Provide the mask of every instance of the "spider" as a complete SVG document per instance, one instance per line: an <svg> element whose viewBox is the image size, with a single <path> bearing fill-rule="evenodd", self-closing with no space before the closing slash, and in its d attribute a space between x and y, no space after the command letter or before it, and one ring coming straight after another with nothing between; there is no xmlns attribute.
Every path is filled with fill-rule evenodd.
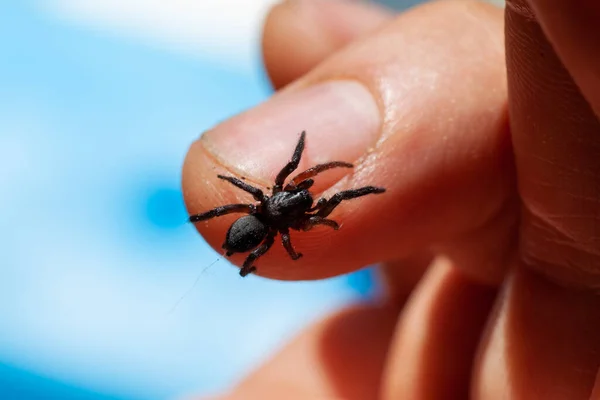
<svg viewBox="0 0 600 400"><path fill-rule="evenodd" d="M322 172L334 168L352 168L353 164L340 161L334 161L317 165L298 174L285 185L285 181L291 173L297 169L304 149L306 132L302 131L291 160L283 167L276 177L271 196L265 195L261 189L252 186L234 177L218 175L218 177L251 194L259 204L231 204L217 207L206 212L189 216L189 221L193 223L232 213L244 213L249 214L239 218L230 226L222 247L226 252L226 256L251 251L240 270L240 275L244 277L257 270L253 264L255 260L266 253L274 243L277 233L281 234L283 245L292 260L297 260L304 255L295 251L290 239L289 230L307 231L318 225L324 225L339 230L339 224L327 217L341 202L370 194L377 194L385 192L384 188L370 186L338 192L329 199L322 198L313 206L314 199L308 189L314 184L313 177Z"/></svg>

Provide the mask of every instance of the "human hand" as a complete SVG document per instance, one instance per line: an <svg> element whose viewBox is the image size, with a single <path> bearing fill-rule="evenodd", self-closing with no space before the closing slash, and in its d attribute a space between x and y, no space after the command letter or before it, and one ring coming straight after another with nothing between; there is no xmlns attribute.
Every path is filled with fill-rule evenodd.
<svg viewBox="0 0 600 400"><path fill-rule="evenodd" d="M600 7L591 1L530 1L540 24L523 0L510 2L506 11L506 59L505 63L502 10L472 1L436 2L395 17L362 4L336 1L318 3L295 0L278 5L267 18L263 40L266 67L275 86L281 89L269 102L221 124L193 145L185 162L183 182L186 202L192 214L226 203L248 201L244 194L217 179L219 173L242 175L257 185L270 186L279 168L287 161L300 131L307 130L307 147L300 168L331 160L353 161L357 167L346 177L343 170L325 174L313 191L328 193L369 184L387 187L384 195L360 198L339 207L332 217L345 225L333 235L325 228L293 236L294 244L306 257L293 262L279 245L257 263L259 275L280 279L318 279L345 273L378 261L389 290L381 304L353 306L309 328L261 368L245 379L227 398L341 398L348 399L497 398L600 399L600 380L594 390L600 359L600 302L595 290L600 285L599 250L596 228L600 209L599 172L600 59L594 50L599 38ZM218 249L232 218L223 217L197 227L210 244ZM244 256L231 257L239 265Z"/></svg>

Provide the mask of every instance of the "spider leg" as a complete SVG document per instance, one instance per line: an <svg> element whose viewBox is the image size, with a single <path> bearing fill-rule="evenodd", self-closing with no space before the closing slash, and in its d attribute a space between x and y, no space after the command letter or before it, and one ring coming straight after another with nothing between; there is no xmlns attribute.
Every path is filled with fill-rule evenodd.
<svg viewBox="0 0 600 400"><path fill-rule="evenodd" d="M239 179L233 177L229 177L221 175L218 175L218 178L229 182L235 186L249 193L258 201L264 201L264 196L263 191L259 189L252 186L244 182Z"/></svg>
<svg viewBox="0 0 600 400"><path fill-rule="evenodd" d="M193 223L207 220L216 217L232 213L246 213L251 214L257 212L256 206L252 204L231 204L217 207L211 210L202 213L189 216L189 221Z"/></svg>
<svg viewBox="0 0 600 400"><path fill-rule="evenodd" d="M278 231L273 230L269 232L269 233L262 244L250 253L244 262L242 267L240 270L240 276L244 277L252 272L256 271L256 267L252 265L256 259L263 255L270 249L274 242L274 239Z"/></svg>
<svg viewBox="0 0 600 400"><path fill-rule="evenodd" d="M304 232L305 231L311 230L314 226L319 225L325 225L337 230L339 229L339 225L336 221L328 219L318 216L312 216L306 220L303 224L301 228Z"/></svg>
<svg viewBox="0 0 600 400"><path fill-rule="evenodd" d="M322 208L318 211L316 215L320 217L326 217L344 200L348 200L363 196L370 194L377 194L385 192L386 189L372 186L366 186L366 187L339 192L333 195Z"/></svg>
<svg viewBox="0 0 600 400"><path fill-rule="evenodd" d="M330 169L343 167L346 168L353 168L353 164L345 162L339 161L334 161L326 163L323 164L319 164L304 171L295 176L285 187L284 190L288 190L289 188L293 188L299 185L304 181L309 178L313 177L320 173Z"/></svg>
<svg viewBox="0 0 600 400"><path fill-rule="evenodd" d="M301 253L297 253L293 247L292 243L291 242L289 233L289 229L285 228L286 229L281 229L280 232L282 238L282 242L284 247L290 256L292 260L297 260L303 256L303 254Z"/></svg>
<svg viewBox="0 0 600 400"><path fill-rule="evenodd" d="M324 198L320 198L317 202L317 204L313 207L308 210L307 211L307 212L311 212L319 210L324 207L326 203L327 205L327 200Z"/></svg>
<svg viewBox="0 0 600 400"><path fill-rule="evenodd" d="M298 184L298 185L293 187L293 188L287 186L286 185L285 190L290 190L294 189L299 190L308 189L313 186L314 182L314 180L312 179L306 179Z"/></svg>
<svg viewBox="0 0 600 400"><path fill-rule="evenodd" d="M305 141L305 137L306 133L303 131L298 142L292 157L290 161L286 164L278 174L275 181L275 185L273 187L273 193L277 193L281 191L286 178L297 168L300 162L302 153L304 149Z"/></svg>

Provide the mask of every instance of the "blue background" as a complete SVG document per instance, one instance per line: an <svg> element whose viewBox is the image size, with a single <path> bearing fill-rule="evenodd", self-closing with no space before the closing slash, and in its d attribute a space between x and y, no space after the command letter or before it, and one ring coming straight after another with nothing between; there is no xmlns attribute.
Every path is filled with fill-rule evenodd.
<svg viewBox="0 0 600 400"><path fill-rule="evenodd" d="M373 294L374 280L369 271L319 282L285 283L250 277L242 280L225 259L206 269L219 257L185 221L186 215L180 190L180 169L188 147L204 129L267 98L271 91L260 66L258 47L252 64L228 69L212 58L189 57L71 24L42 11L34 1L7 1L0 6L0 185L1 258L0 263L0 399L165 399L193 393L206 394L228 387L310 322L347 303ZM174 311L172 306L187 293Z"/></svg>

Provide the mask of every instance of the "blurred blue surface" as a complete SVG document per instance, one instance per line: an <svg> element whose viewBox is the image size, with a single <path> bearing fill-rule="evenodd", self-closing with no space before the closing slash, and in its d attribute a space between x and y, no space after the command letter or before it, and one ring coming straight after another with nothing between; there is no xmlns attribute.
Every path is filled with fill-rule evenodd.
<svg viewBox="0 0 600 400"><path fill-rule="evenodd" d="M37 399L60 400L121 400L122 398L103 394L99 391L91 391L66 384L13 367L0 364L0 398L5 399Z"/></svg>
<svg viewBox="0 0 600 400"><path fill-rule="evenodd" d="M259 67L258 48L252 65L226 66L213 58L161 50L138 41L64 22L34 1L11 1L0 4L0 163L2 267L0 273L0 399L164 399L191 393L205 394L225 388L312 320L353 300L374 293L374 279L369 271L319 282L295 283L274 282L254 277L242 280L225 259L204 271L218 256L184 220L186 215L180 190L180 169L189 144L215 123L265 99L271 93ZM199 281L174 311L170 309L200 276ZM239 331L252 341L239 341Z"/></svg>

